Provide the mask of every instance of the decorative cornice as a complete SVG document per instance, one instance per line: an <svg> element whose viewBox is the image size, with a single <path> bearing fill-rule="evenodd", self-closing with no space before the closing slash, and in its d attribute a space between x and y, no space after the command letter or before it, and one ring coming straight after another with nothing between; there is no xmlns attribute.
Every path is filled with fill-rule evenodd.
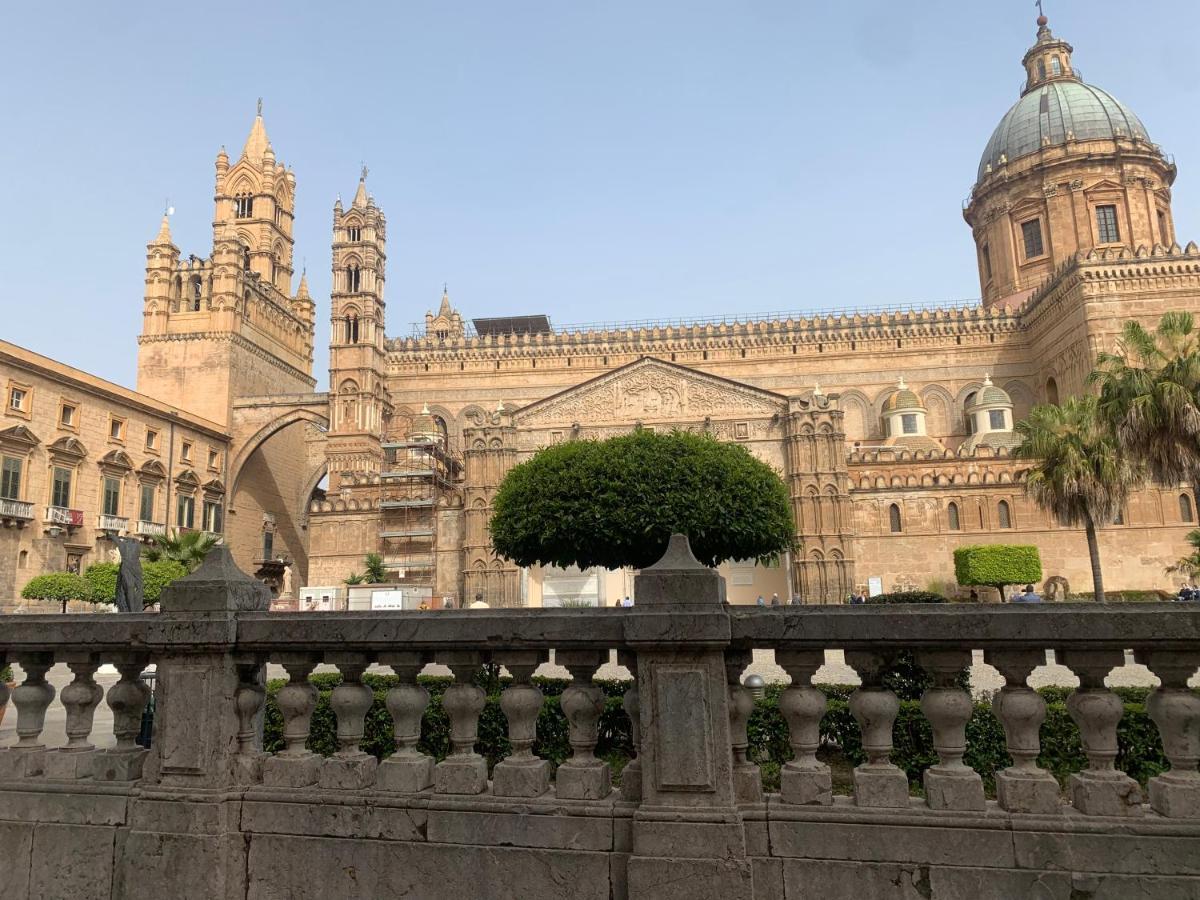
<svg viewBox="0 0 1200 900"><path fill-rule="evenodd" d="M177 341L204 341L229 342L241 349L248 351L254 355L271 363L294 378L300 379L311 387L315 387L317 383L315 379L256 344L239 335L226 332L205 331L180 334L165 333L161 334L143 334L138 336L139 345L144 344L163 343Z"/></svg>

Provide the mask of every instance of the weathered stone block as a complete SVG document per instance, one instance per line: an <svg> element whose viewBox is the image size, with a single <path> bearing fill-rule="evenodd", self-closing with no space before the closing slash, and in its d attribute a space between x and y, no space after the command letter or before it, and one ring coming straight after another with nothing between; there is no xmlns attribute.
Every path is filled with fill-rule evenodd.
<svg viewBox="0 0 1200 900"><path fill-rule="evenodd" d="M98 751L93 764L93 778L97 781L129 782L138 780L142 777L143 767L149 754L148 750L140 749L124 751L112 750Z"/></svg>
<svg viewBox="0 0 1200 900"><path fill-rule="evenodd" d="M440 794L455 794L476 795L486 792L488 784L486 761L480 756L471 756L449 757L436 765L434 779L434 791Z"/></svg>
<svg viewBox="0 0 1200 900"><path fill-rule="evenodd" d="M386 759L379 765L375 778L375 789L382 791L411 794L427 790L434 785L434 761L431 757L407 758L401 759L394 756Z"/></svg>
<svg viewBox="0 0 1200 900"><path fill-rule="evenodd" d="M263 779L263 766L266 760L271 758L271 754L263 752L255 752L253 753L242 753L235 756L233 760L233 774L235 784L242 786L249 786L261 784Z"/></svg>
<svg viewBox="0 0 1200 900"><path fill-rule="evenodd" d="M44 749L34 750L20 750L12 748L0 752L0 780L12 780L36 776L42 774L44 770L47 753Z"/></svg>
<svg viewBox="0 0 1200 900"><path fill-rule="evenodd" d="M111 897L114 872L114 840L117 829L86 826L40 824L34 831L29 873L29 898L106 898Z"/></svg>
<svg viewBox="0 0 1200 900"><path fill-rule="evenodd" d="M735 802L747 804L759 803L763 800L761 774L757 766L750 766L746 767L735 767L733 771L733 783Z"/></svg>
<svg viewBox="0 0 1200 900"><path fill-rule="evenodd" d="M1200 819L1200 778L1169 773L1150 779L1148 789L1151 808L1160 815L1172 818Z"/></svg>
<svg viewBox="0 0 1200 900"><path fill-rule="evenodd" d="M791 768L785 764L781 774L781 796L785 802L798 805L816 805L827 806L832 804L832 777L828 768L814 769Z"/></svg>
<svg viewBox="0 0 1200 900"><path fill-rule="evenodd" d="M904 772L892 765L876 765L862 764L853 770L854 796L856 805L863 807L904 808L909 807L909 797L908 782Z"/></svg>
<svg viewBox="0 0 1200 900"><path fill-rule="evenodd" d="M1134 817L1143 815L1143 794L1137 782L1122 772L1099 772L1085 771L1071 775L1069 785L1072 802L1076 810L1086 815Z"/></svg>
<svg viewBox="0 0 1200 900"><path fill-rule="evenodd" d="M496 765L493 771L493 795L505 797L537 797L548 792L550 785L550 766L547 760L538 759L517 763L511 763L506 760Z"/></svg>
<svg viewBox="0 0 1200 900"><path fill-rule="evenodd" d="M306 787L317 783L320 775L322 759L314 754L305 756L291 757L276 755L263 762L263 784L267 786L293 788Z"/></svg>
<svg viewBox="0 0 1200 900"><path fill-rule="evenodd" d="M35 825L31 824L0 821L0 863L3 867L3 877L0 877L0 900L26 900L31 896L29 888L29 873Z"/></svg>
<svg viewBox="0 0 1200 900"><path fill-rule="evenodd" d="M56 750L46 754L44 772L45 778L57 780L75 780L85 778L89 778L93 775L95 758L98 752L94 750Z"/></svg>
<svg viewBox="0 0 1200 900"><path fill-rule="evenodd" d="M941 810L982 811L986 809L986 804L981 777L971 770L946 771L934 766L924 772L923 781L928 806L932 809Z"/></svg>
<svg viewBox="0 0 1200 900"><path fill-rule="evenodd" d="M611 772L608 766L603 763L588 765L573 765L569 761L558 767L555 778L556 796L562 799L585 800L598 800L607 798L612 791Z"/></svg>
<svg viewBox="0 0 1200 900"><path fill-rule="evenodd" d="M429 843L477 846L481 843L481 835L487 835L487 845L560 850L606 852L612 850L614 841L612 820L605 816L581 814L561 814L562 807L530 805L521 808L521 812L516 814L507 807L501 812L436 809L429 809L425 831Z"/></svg>
<svg viewBox="0 0 1200 900"><path fill-rule="evenodd" d="M640 858L635 856L630 859L627 869L628 889L630 898L653 898L657 900L753 900L753 880L751 862L745 859L708 859Z"/></svg>
<svg viewBox="0 0 1200 900"><path fill-rule="evenodd" d="M1057 780L1048 773L1042 772L1036 775L1028 775L1008 768L997 773L996 778L997 800L1002 809L1014 813L1041 814L1054 814L1062 811L1063 806L1060 796L1060 789Z"/></svg>
<svg viewBox="0 0 1200 900"><path fill-rule="evenodd" d="M363 790L374 784L378 762L372 755L364 755L347 757L335 756L324 760L321 766L318 784L324 790Z"/></svg>

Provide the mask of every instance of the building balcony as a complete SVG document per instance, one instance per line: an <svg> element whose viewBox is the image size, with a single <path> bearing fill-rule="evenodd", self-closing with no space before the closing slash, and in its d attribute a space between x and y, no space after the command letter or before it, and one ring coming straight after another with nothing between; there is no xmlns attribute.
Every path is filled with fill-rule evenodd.
<svg viewBox="0 0 1200 900"><path fill-rule="evenodd" d="M71 509L57 506L47 506L46 510L45 521L48 525L72 528L82 527L84 522L84 513L80 510Z"/></svg>
<svg viewBox="0 0 1200 900"><path fill-rule="evenodd" d="M100 531L105 532L121 533L128 530L129 522L128 518L112 515L101 514L98 518L97 527Z"/></svg>
<svg viewBox="0 0 1200 900"><path fill-rule="evenodd" d="M10 499L0 499L0 523L7 527L23 527L33 519L34 504Z"/></svg>
<svg viewBox="0 0 1200 900"><path fill-rule="evenodd" d="M151 538L156 537L165 536L167 531L166 525L148 521L140 520L135 523L135 532L138 536Z"/></svg>

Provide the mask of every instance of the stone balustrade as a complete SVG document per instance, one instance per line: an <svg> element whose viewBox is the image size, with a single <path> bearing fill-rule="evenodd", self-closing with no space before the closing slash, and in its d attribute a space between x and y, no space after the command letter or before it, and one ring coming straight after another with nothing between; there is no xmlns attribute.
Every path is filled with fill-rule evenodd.
<svg viewBox="0 0 1200 900"><path fill-rule="evenodd" d="M1181 605L730 608L722 603L719 576L695 563L684 542L674 542L662 562L638 575L634 609L458 610L436 612L267 613L266 589L237 572L223 547L165 594L160 614L0 617L0 663L17 662L24 678L12 692L18 738L0 752L0 838L28 895L49 896L373 897L377 896L654 898L1061 897L1200 897L1200 696L1186 686L1200 664L1200 610ZM1162 681L1147 703L1171 768L1142 787L1115 767L1122 703L1103 683L1129 650ZM832 772L818 756L826 696L812 684L828 650L841 650L862 681L848 704L861 729L865 761L852 772L852 795L834 796ZM754 650L771 650L791 681L778 699L795 757L781 768L779 794L764 794L758 766L747 756L753 697L741 681ZM1037 763L1046 704L1026 683L1049 651L1081 679L1068 704L1088 761L1064 788ZM899 701L883 676L908 651L933 680L920 702L937 754L917 797L891 757ZM982 777L964 762L972 702L959 677L977 649L1006 681L993 703L1013 762L995 776L995 800L986 798ZM605 696L592 679L613 651L635 679L623 700L637 752L619 780L596 752ZM570 757L556 767L534 753L544 697L532 678L551 654L572 676L559 701L569 730ZM476 748L485 698L474 677L485 664L507 671L500 703L512 752L491 769ZM447 666L455 677L440 702L449 724L450 752L439 761L423 753L419 739L431 696L417 677L431 662ZM385 700L396 750L381 761L360 749L375 697L362 676L375 665L397 676ZM322 664L342 675L330 696L338 750L324 758L307 747L319 696L309 677ZM261 744L267 662L280 665L288 679L277 695L284 747L268 754ZM67 745L48 749L41 736L55 692L45 675L58 662L73 676L59 697L66 714ZM152 663L159 673L151 750L134 743L151 693L139 676ZM102 698L113 711L115 747L92 746L93 716ZM94 677L102 663L115 666L120 677L104 696ZM80 853L96 865L52 877Z"/></svg>

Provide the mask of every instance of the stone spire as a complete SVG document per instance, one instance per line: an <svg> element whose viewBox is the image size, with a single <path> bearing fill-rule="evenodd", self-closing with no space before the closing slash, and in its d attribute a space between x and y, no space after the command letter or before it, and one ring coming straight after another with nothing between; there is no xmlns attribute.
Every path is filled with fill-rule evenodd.
<svg viewBox="0 0 1200 900"><path fill-rule="evenodd" d="M448 290L444 285L444 289L438 313L438 317L444 317L449 318L454 313L448 296Z"/></svg>
<svg viewBox="0 0 1200 900"><path fill-rule="evenodd" d="M173 246L173 242L169 226L169 213L164 213L158 233L152 243L152 245L169 246Z"/></svg>
<svg viewBox="0 0 1200 900"><path fill-rule="evenodd" d="M369 201L365 185L365 181L367 174L367 169L364 165L360 179L356 192L351 205L355 208L365 209Z"/></svg>
<svg viewBox="0 0 1200 900"><path fill-rule="evenodd" d="M302 271L302 275L295 296L297 300L311 300L311 298L307 282L306 269Z"/></svg>
<svg viewBox="0 0 1200 900"><path fill-rule="evenodd" d="M260 97L258 105L258 111L250 132L245 143L241 156L255 162L261 162L270 148L270 142L265 129L262 114L262 102Z"/></svg>

